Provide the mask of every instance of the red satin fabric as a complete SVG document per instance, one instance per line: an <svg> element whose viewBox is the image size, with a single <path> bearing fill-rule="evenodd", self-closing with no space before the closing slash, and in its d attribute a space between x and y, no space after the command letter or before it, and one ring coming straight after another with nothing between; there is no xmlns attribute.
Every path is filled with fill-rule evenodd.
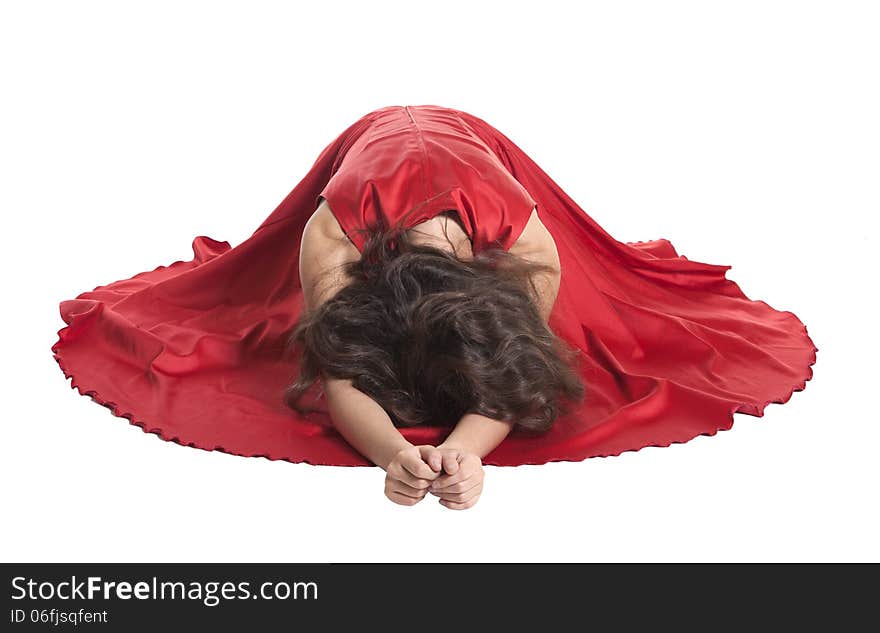
<svg viewBox="0 0 880 633"><path fill-rule="evenodd" d="M381 217L392 222L413 208L407 227L448 208L457 211L477 251L493 246L509 249L523 229L534 206L557 243L562 270L560 290L548 324L559 336L585 353L579 370L587 391L585 400L540 438L515 432L483 460L486 465L515 465L613 455L647 446L664 446L731 427L735 411L759 417L768 403L784 403L811 378L817 350L798 316L746 297L737 284L724 276L730 267L688 260L666 239L624 244L607 233L510 139L483 120L463 111L432 105L382 107L356 120L323 150L308 173L246 241L236 246L201 235L193 240L194 257L101 286L59 304L65 326L51 351L73 387L148 432L185 445L240 455L328 465L369 465L333 428L317 384L309 401L323 410L303 417L283 405L281 390L295 375L295 367L281 357L283 346L303 307L297 260L303 226L324 195L342 227L360 250L364 237L355 230ZM435 426L401 429L413 444L439 443L449 430Z"/></svg>
<svg viewBox="0 0 880 633"><path fill-rule="evenodd" d="M474 253L490 247L509 249L524 228L536 203L522 184L518 182L491 148L456 111L449 108L405 106L384 108L374 112L368 130L353 141L334 174L321 192L343 229L358 249L362 250L365 235L353 229L373 224L381 218L392 225L406 212L405 226L412 226L445 210L455 210L471 239Z"/></svg>

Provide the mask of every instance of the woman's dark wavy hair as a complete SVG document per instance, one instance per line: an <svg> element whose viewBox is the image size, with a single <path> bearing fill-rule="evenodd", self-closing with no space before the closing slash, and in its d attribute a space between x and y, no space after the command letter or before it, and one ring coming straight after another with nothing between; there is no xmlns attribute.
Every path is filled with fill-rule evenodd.
<svg viewBox="0 0 880 633"><path fill-rule="evenodd" d="M584 386L571 362L581 352L560 340L541 318L535 299L538 290L531 275L549 268L496 248L484 249L466 261L443 249L413 242L402 221L392 229L382 223L358 230L367 233L360 259L341 265L351 281L328 300L301 315L286 341L286 351L299 359L299 376L284 389L284 404L303 414L319 410L302 404L306 391L322 376L347 380L382 406L397 428L422 424L451 426L468 412L514 423L514 428L539 433L547 431L557 417L570 412L569 402L584 398Z"/></svg>

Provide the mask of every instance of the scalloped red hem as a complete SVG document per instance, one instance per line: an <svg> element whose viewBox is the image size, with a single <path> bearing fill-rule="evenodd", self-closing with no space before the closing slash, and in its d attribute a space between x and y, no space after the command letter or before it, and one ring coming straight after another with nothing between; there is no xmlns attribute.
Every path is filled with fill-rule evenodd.
<svg viewBox="0 0 880 633"><path fill-rule="evenodd" d="M812 340L805 324L802 333L812 346L811 359L807 366L805 375L800 382L792 386L786 394L760 403L735 403L729 409L725 421L713 430L684 437L644 444L636 447L603 453L583 455L566 455L551 459L537 460L526 460L514 465L494 463L490 456L483 460L484 465L503 467L513 467L527 465L540 465L556 462L579 462L596 457L613 457L629 452L637 452L645 448L661 448L686 443L700 436L714 436L720 431L730 430L734 423L734 414L741 413L756 417L763 417L767 406L771 404L785 404L790 400L793 394L805 390L807 381L813 379L813 367L817 361L817 353L819 349ZM99 404L109 409L114 416L128 420L131 425L138 427L146 433L158 436L161 440L187 447L208 451L215 451L237 456L252 458L263 458L273 461L286 461L292 463L304 463L315 466L342 466L347 467L376 466L365 460L361 463L332 463L306 457L275 456L270 453L248 453L228 450L220 446L207 447L191 441L187 442L175 436L169 436L159 427L148 429L146 421L136 420L132 412L120 412L116 403L105 400L94 390L84 390L77 384L75 376L65 367L57 350L58 345L61 341L61 333L70 326L66 326L57 332L58 339L51 349L54 358L66 379L71 379L70 387L77 390L80 395L87 396Z"/></svg>

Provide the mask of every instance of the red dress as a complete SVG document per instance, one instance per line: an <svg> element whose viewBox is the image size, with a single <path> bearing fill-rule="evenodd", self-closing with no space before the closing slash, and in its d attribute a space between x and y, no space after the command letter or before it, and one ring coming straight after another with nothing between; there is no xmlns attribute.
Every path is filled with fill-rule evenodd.
<svg viewBox="0 0 880 633"><path fill-rule="evenodd" d="M59 305L65 324L51 350L72 387L148 432L181 444L240 455L328 465L369 465L334 429L326 409L303 416L283 405L281 393L297 372L281 351L303 308L297 260L303 227L323 195L340 223L359 250L364 237L356 231L380 217L393 221L412 208L407 227L448 208L457 211L476 251L493 246L508 249L516 240L535 208L557 243L562 271L560 289L548 324L561 337L584 352L581 372L586 398L541 437L514 432L483 460L486 465L515 465L613 455L647 446L664 446L731 427L735 411L759 417L770 402L784 403L810 379L818 350L797 315L746 297L736 283L724 277L730 266L687 260L665 239L633 243L620 242L606 232L512 141L485 121L463 111L432 105L382 107L356 120L323 150L308 173L246 241L236 246L201 235L193 240L194 257L89 290ZM428 426L400 429L414 444L441 442L448 428ZM323 406L319 383L315 383L309 405Z"/></svg>

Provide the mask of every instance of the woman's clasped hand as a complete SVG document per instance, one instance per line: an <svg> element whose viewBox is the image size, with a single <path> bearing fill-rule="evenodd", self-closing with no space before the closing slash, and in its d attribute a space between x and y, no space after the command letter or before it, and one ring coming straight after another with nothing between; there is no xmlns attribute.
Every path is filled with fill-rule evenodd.
<svg viewBox="0 0 880 633"><path fill-rule="evenodd" d="M476 454L457 448L427 445L410 445L397 453L386 468L385 495L396 504L411 506L422 500L429 493L439 498L439 503L449 509L462 510L472 507L478 500L483 489L484 472L481 458Z"/></svg>

